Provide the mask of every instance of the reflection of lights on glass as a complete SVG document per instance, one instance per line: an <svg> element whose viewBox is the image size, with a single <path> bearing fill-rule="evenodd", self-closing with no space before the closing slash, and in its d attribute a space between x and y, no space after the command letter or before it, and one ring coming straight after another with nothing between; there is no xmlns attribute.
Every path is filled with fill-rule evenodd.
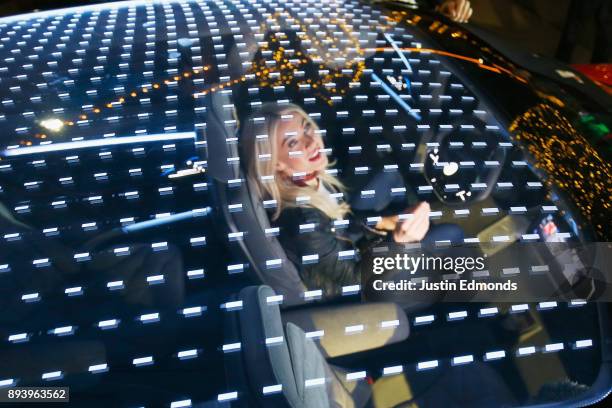
<svg viewBox="0 0 612 408"><path fill-rule="evenodd" d="M446 163L443 168L443 174L446 176L451 176L455 174L458 170L458 164L455 162L448 162L450 163Z"/></svg>
<svg viewBox="0 0 612 408"><path fill-rule="evenodd" d="M196 166L196 167L189 169L184 169L180 170L176 173L175 173L168 175L168 178L177 178L204 173L205 169L204 168L200 166Z"/></svg>
<svg viewBox="0 0 612 408"><path fill-rule="evenodd" d="M407 88L405 81L404 83L401 77L398 79L397 79L394 77L389 75L388 74L387 79L391 84L394 87L398 90L400 91Z"/></svg>
<svg viewBox="0 0 612 408"><path fill-rule="evenodd" d="M60 151L72 150L86 148L115 146L128 144L154 142L190 139L195 139L195 132L180 132L176 133L153 134L137 136L111 137L104 139L81 140L76 141L50 144L43 142L38 146L10 148L0 152L3 156L17 156L29 154L36 154Z"/></svg>
<svg viewBox="0 0 612 408"><path fill-rule="evenodd" d="M466 200L466 197L470 197L472 195L471 191L470 191L461 190L456 193L455 192L455 196L460 198L462 202Z"/></svg>
<svg viewBox="0 0 612 408"><path fill-rule="evenodd" d="M574 126L562 112L550 100L531 108L518 117L510 124L509 129L532 156L535 168L542 169L547 175L549 185L555 185L568 195L589 224L593 226L599 239L603 241L610 241L610 229L606 227L609 223L608 215L612 206L609 199L610 183L612 176L612 166L605 159ZM556 195L547 198L556 202L560 198Z"/></svg>
<svg viewBox="0 0 612 408"><path fill-rule="evenodd" d="M64 125L63 121L57 118L49 118L51 119L46 119L41 121L40 124L44 128L54 132L58 132L62 129Z"/></svg>
<svg viewBox="0 0 612 408"><path fill-rule="evenodd" d="M374 73L372 73L371 76L382 88L385 92L395 100L406 112L420 122L421 119L420 115L414 110L398 95L385 83Z"/></svg>

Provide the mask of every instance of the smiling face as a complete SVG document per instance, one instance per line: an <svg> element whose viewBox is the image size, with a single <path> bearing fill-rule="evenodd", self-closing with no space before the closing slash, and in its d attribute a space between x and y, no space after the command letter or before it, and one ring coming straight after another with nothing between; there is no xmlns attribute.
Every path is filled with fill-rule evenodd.
<svg viewBox="0 0 612 408"><path fill-rule="evenodd" d="M317 134L316 129L307 118L296 112L291 112L292 119L281 119L278 123L276 131L275 139L277 154L277 160L276 171L287 177L292 178L295 173L305 173L320 172L324 170L328 164L328 160L325 154L319 151L325 147L323 141L319 134Z"/></svg>

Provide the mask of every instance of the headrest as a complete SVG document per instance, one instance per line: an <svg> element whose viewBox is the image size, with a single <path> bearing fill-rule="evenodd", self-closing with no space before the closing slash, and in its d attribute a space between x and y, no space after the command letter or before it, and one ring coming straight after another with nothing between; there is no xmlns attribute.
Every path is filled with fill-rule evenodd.
<svg viewBox="0 0 612 408"><path fill-rule="evenodd" d="M222 182L226 182L240 178L240 160L237 142L235 138L236 134L237 123L233 114L233 106L231 102L229 94L221 93L211 93L206 98L207 119L206 128L206 140L208 156L207 159L207 170L210 176L215 179Z"/></svg>
<svg viewBox="0 0 612 408"><path fill-rule="evenodd" d="M216 186L224 191L218 196L224 209L229 204L239 202L245 204L242 212L233 213L224 210L225 217L233 232L243 231L247 233L240 243L249 259L260 281L270 285L285 297L284 304L300 303L305 287L295 267L287 258L284 251L276 239L265 234L265 229L269 227L269 219L256 186L251 185L241 168L240 162L241 158L236 137L236 123L232 115L233 110L229 94L215 93L207 96L207 129L208 175L221 186ZM265 261L281 259L282 269L268 267ZM227 190L226 186L230 180L242 180L239 188Z"/></svg>

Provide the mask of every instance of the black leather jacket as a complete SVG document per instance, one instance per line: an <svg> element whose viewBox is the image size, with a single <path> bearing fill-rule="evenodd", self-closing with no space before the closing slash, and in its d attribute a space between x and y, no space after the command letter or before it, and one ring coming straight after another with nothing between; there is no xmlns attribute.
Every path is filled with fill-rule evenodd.
<svg viewBox="0 0 612 408"><path fill-rule="evenodd" d="M296 266L304 283L309 290L322 289L325 295L331 295L340 294L343 286L360 284L360 254L386 239L386 233L375 230L356 217L348 217L349 225L341 228L335 227L333 220L319 210L309 206L286 207L273 224L279 228L279 240L289 258ZM318 254L318 260L311 263L303 262L303 256ZM341 257L339 252L355 250L355 256L346 255ZM300 225L304 227L300 232Z"/></svg>

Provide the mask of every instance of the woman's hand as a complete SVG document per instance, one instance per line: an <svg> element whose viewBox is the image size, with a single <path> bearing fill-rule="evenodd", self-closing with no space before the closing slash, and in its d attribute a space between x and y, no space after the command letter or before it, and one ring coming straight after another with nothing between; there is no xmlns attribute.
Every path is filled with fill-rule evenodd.
<svg viewBox="0 0 612 408"><path fill-rule="evenodd" d="M470 2L467 0L444 0L436 9L437 11L446 16L452 20L456 22L463 23L467 23L472 15L473 11Z"/></svg>
<svg viewBox="0 0 612 408"><path fill-rule="evenodd" d="M393 235L394 241L398 243L404 243L417 242L423 239L429 228L429 223L430 205L426 202L421 202L407 211L411 216L403 220L397 222Z"/></svg>
<svg viewBox="0 0 612 408"><path fill-rule="evenodd" d="M375 229L383 231L394 231L396 227L399 217L396 215L392 216L387 216L381 217L380 221L378 221L375 227Z"/></svg>

